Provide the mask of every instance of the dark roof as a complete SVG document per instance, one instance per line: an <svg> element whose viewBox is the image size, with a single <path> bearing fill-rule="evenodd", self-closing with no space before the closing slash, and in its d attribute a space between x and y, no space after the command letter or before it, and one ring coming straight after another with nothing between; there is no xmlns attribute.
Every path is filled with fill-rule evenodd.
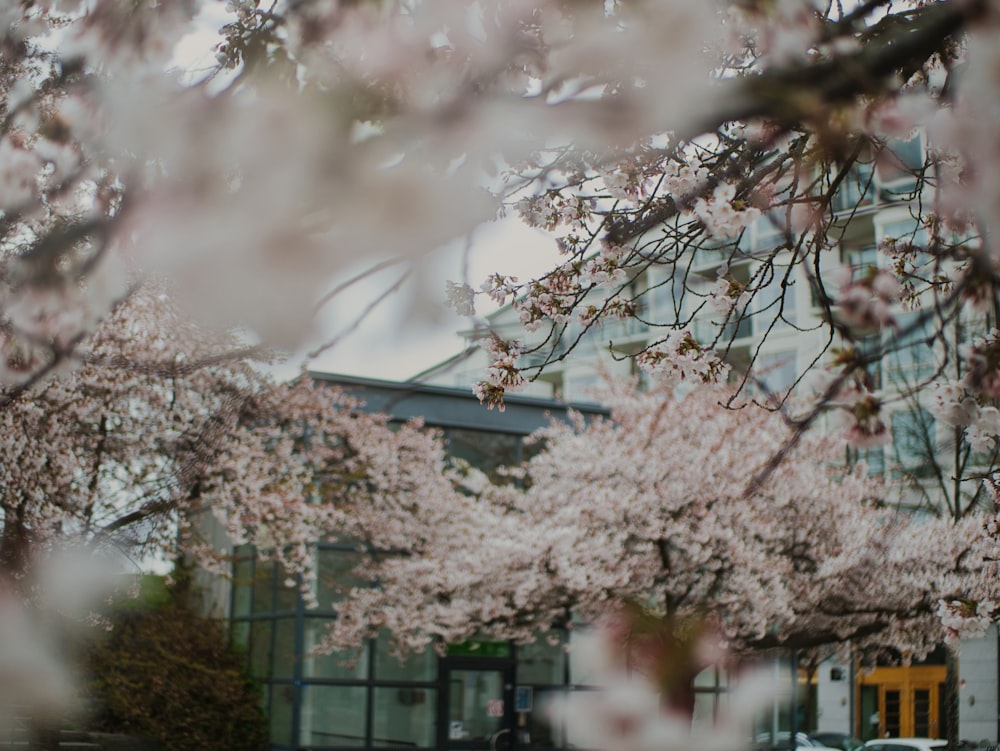
<svg viewBox="0 0 1000 751"><path fill-rule="evenodd" d="M551 418L566 420L570 408L589 417L609 414L607 410L595 404L567 404L550 399L514 395L505 398L506 408L504 412L487 409L470 391L416 383L379 380L334 374L313 372L309 375L316 381L338 386L350 395L363 401L368 411L386 413L399 420L421 417L428 426L459 428L525 435L548 424Z"/></svg>

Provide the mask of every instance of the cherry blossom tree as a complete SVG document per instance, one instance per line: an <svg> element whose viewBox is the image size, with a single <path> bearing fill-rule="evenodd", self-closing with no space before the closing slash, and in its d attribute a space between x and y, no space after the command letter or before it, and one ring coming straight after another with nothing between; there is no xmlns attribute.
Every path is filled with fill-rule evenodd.
<svg viewBox="0 0 1000 751"><path fill-rule="evenodd" d="M406 493L408 503L420 503L423 495L448 487L436 438L411 424L391 430L384 416L364 413L337 389L316 385L306 376L280 384L265 371L266 352L242 346L237 338L206 332L184 317L164 292L145 288L125 301L74 354L79 363L29 393L10 400L0 414L4 422L3 530L0 539L0 556L5 574L15 580L24 576L49 543L76 539L141 555L175 555L178 541L192 553L215 554L200 537L196 519L205 510L214 516L236 544L250 543L279 557L290 573L308 575L314 542L347 525L345 518L375 497Z"/></svg>
<svg viewBox="0 0 1000 751"><path fill-rule="evenodd" d="M682 395L669 386L639 394L620 382L601 395L612 411L608 419L552 424L534 436L544 447L522 467L509 470L510 482L492 485L471 467L458 472L467 496L405 512L410 535L393 539L395 549L367 563L364 574L379 587L356 587L340 602L325 647L346 648L388 629L401 653L476 637L532 641L555 629L595 623L597 632L575 643L574 654L596 667L603 691L563 707L574 727L585 727L608 748L660 749L685 748L696 742L724 750L742 747L747 723L777 689L746 671L756 658L794 651L807 670L833 654L865 661L919 659L941 643L977 633L992 621L997 579L985 517L968 509L959 517L918 517L900 510L881 479L870 476L864 462L845 469L843 437L819 430L799 439L785 460L774 465L774 457L793 429L775 412L723 409L732 392L718 388L694 389ZM694 677L714 663L739 676L732 709L709 728L691 725ZM771 464L771 470L748 492L746 477Z"/></svg>
<svg viewBox="0 0 1000 751"><path fill-rule="evenodd" d="M166 286L147 283L136 288L72 353L62 368L28 390L4 395L0 449L0 679L0 722L15 708L43 722L73 706L72 684L52 638L77 624L101 619L102 603L112 589L123 587L150 563L169 563L179 557L227 577L232 546L246 544L282 563L289 587L298 587L307 596L314 591L316 542L348 535L362 545L364 528L388 508L403 509L438 502L456 493L445 470L440 439L416 423L390 425L387 416L367 413L337 389L316 383L307 375L280 383L269 374L270 354L258 347L248 347L240 336L205 330L179 311ZM403 524L402 511L392 517Z"/></svg>
<svg viewBox="0 0 1000 751"><path fill-rule="evenodd" d="M746 474L768 463L789 432L779 417L763 410L722 410L728 391L698 389L681 398L670 388L639 394L619 386L606 395L612 417L573 425L555 422L536 436L546 444L505 486L483 485L474 476L465 483L479 492L448 512L427 508L407 516L415 531L399 552L371 564L380 587L356 590L336 606L341 616L332 628L330 644L346 645L388 627L404 651L483 634L531 641L549 628L570 626L574 615L595 622L621 602L635 602L677 622L707 617L723 642L740 655L795 648L806 654L848 643L871 660L892 652L919 659L946 636L938 612L943 603L970 590L976 583L982 555L975 545L984 520L971 516L964 520L918 519L887 506L882 481L870 478L864 466L843 470L843 441L809 435L750 495L746 493Z"/></svg>

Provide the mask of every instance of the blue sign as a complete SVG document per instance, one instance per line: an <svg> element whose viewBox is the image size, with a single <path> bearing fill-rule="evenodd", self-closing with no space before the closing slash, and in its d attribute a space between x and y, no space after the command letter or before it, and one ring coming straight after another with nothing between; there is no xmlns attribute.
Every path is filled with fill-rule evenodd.
<svg viewBox="0 0 1000 751"><path fill-rule="evenodd" d="M515 692L515 712L531 712L533 708L533 687L524 687L518 686Z"/></svg>

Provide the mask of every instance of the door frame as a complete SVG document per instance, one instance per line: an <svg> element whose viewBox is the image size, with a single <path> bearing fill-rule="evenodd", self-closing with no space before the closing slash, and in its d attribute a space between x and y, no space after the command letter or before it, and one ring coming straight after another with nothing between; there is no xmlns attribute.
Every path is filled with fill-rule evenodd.
<svg viewBox="0 0 1000 751"><path fill-rule="evenodd" d="M437 748L444 749L491 750L489 741L474 740L462 741L449 739L451 692L450 672L454 670L463 670L493 672L500 672L502 679L503 716L500 723L501 731L506 731L506 742L498 748L514 750L516 742L516 715L514 709L515 685L515 659L511 657L476 657L464 656L443 656L439 661L439 683L441 690L438 712Z"/></svg>

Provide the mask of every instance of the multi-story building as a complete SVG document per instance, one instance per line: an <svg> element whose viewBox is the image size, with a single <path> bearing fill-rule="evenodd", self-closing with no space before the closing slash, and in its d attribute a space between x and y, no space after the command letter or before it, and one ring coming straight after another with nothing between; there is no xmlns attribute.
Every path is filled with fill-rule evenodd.
<svg viewBox="0 0 1000 751"><path fill-rule="evenodd" d="M717 344L734 377L752 391L781 394L807 376L838 344L831 346L810 270L789 266L789 254L780 250L784 234L765 216L733 243L691 251L684 270L675 265L651 266L629 279L625 296L636 303L636 318L607 319L587 328L570 322L560 341L576 343L570 353L548 343L523 360L529 366L548 359L545 367L526 387L524 393L569 401L588 400L590 388L602 377L636 376L641 386L645 377L629 356L662 339L667 329L654 324L682 321L701 344ZM865 672L832 662L802 680L815 688L802 694L817 697L814 711L805 713L816 729L849 732L863 739L879 736L945 736L945 661L941 650L923 664L910 667L888 666ZM982 482L964 486L954 478L975 475L975 455L965 453L957 466L954 429L936 422L920 396L888 399L889 444L852 454L850 461L865 460L871 473L885 476L892 501L917 513L957 514L974 506ZM839 238L837 250L822 258L824 275L837 266L849 268L858 275L891 263L878 247L890 237L925 244L926 234L914 218L916 179L903 168L889 175L860 164L842 184L833 206L838 213L830 236ZM934 339L919 310L894 309L896 325L853 337L852 346L863 355L881 349L887 354L868 366L869 385L879 393L898 397L933 378L943 355L941 338ZM995 627L986 638L961 645L960 738L998 741L998 638ZM415 380L466 389L483 378L489 359L476 340L490 332L523 342L529 354L550 332L526 333L513 306L508 305L489 317L489 326L467 330L465 352L417 376ZM719 334L720 315L704 303L722 268L730 278L757 290L745 314L730 317ZM922 135L892 146L902 167L923 165ZM965 314L957 320L967 330L982 334L992 325L988 316ZM770 265L772 284L760 284L763 258Z"/></svg>
<svg viewBox="0 0 1000 751"><path fill-rule="evenodd" d="M527 645L488 641L452 645L443 657L432 651L410 656L402 663L389 653L388 639L374 639L352 654L319 655L312 652L335 613L329 609L310 609L274 563L256 558L251 550L237 550L231 587L215 580L215 612L228 615L234 640L246 649L249 672L261 683L275 751L409 748L428 750L491 748L544 749L587 748L586 740L548 714L552 701L590 688L587 676L565 648L569 637ZM813 673L797 670L788 660L776 661L773 668L790 689L758 727L760 736L792 729L851 732L860 736L942 734L943 659L913 668L887 667L866 674L832 660ZM399 421L420 416L428 426L442 431L450 453L489 473L500 466L516 464L524 458L524 438L553 417L560 420L567 412L563 402L535 397L511 397L504 413L485 411L469 390L321 375L316 377L345 389L365 400L367 409L388 413ZM995 636L963 647L962 737L996 739L997 640ZM332 604L351 582L349 573L363 552L355 544L317 544L316 601ZM713 668L696 680L697 716L709 719L727 688L725 677ZM589 415L602 412L596 405L575 405Z"/></svg>

